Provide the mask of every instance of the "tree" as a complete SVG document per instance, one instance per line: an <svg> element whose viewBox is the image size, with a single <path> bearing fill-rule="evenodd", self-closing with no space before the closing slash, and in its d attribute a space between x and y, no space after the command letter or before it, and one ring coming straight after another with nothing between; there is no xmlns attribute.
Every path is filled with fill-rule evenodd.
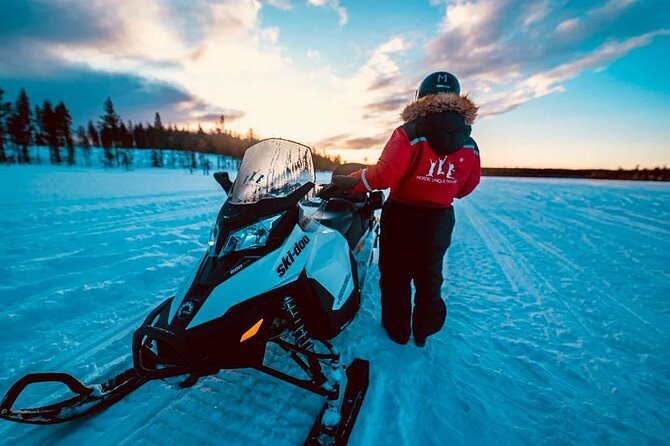
<svg viewBox="0 0 670 446"><path fill-rule="evenodd" d="M133 127L132 121L128 121L127 125L123 129L123 146L127 148L133 148L134 146Z"/></svg>
<svg viewBox="0 0 670 446"><path fill-rule="evenodd" d="M60 164L61 160L60 149L61 142L58 131L58 123L56 115L49 101L45 100L39 114L38 119L40 127L40 132L42 140L49 146L50 160L51 164Z"/></svg>
<svg viewBox="0 0 670 446"><path fill-rule="evenodd" d="M196 142L195 146L197 151L200 152L204 152L208 151L209 145L208 146L207 136L206 134L200 125L198 127L198 131L196 135Z"/></svg>
<svg viewBox="0 0 670 446"><path fill-rule="evenodd" d="M67 151L67 163L71 166L75 164L75 160L74 143L71 130L72 120L71 116L64 103L61 101L57 106L54 113L55 117L56 132L59 146L65 146Z"/></svg>
<svg viewBox="0 0 670 446"><path fill-rule="evenodd" d="M90 120L89 120L87 128L89 141L92 146L100 147L101 143L100 142L99 134L92 121Z"/></svg>
<svg viewBox="0 0 670 446"><path fill-rule="evenodd" d="M154 118L154 128L158 131L160 132L164 131L164 126L163 126L161 117L159 113L160 112L156 112Z"/></svg>
<svg viewBox="0 0 670 446"><path fill-rule="evenodd" d="M223 133L225 130L225 116L223 115L222 114L219 118L219 119L216 126L216 133L219 134Z"/></svg>
<svg viewBox="0 0 670 446"><path fill-rule="evenodd" d="M47 141L44 133L42 127L42 123L43 111L41 107L36 103L34 114L34 125L35 129L34 136L34 144L38 146L43 146L47 145Z"/></svg>
<svg viewBox="0 0 670 446"><path fill-rule="evenodd" d="M146 132L142 124L141 123L133 127L133 136L135 147L142 149L147 147Z"/></svg>
<svg viewBox="0 0 670 446"><path fill-rule="evenodd" d="M17 150L17 159L19 163L30 163L30 156L28 147L33 140L32 114L28 97L24 89L21 89L16 101L13 114L9 118L8 129L11 139Z"/></svg>
<svg viewBox="0 0 670 446"><path fill-rule="evenodd" d="M166 144L166 129L164 128L160 114L156 111L154 118L154 123L152 128L150 125L152 136L151 147L153 148L151 156L152 167L164 167L164 158L163 149Z"/></svg>
<svg viewBox="0 0 670 446"><path fill-rule="evenodd" d="M91 144L86 130L84 126L80 125L77 130L77 143L81 148L83 152L85 165L90 168L91 164ZM90 122L89 120L89 124L92 125Z"/></svg>
<svg viewBox="0 0 670 446"><path fill-rule="evenodd" d="M4 90L0 88L0 163L6 163L8 160L5 150L4 141L5 143L6 127L6 123L7 117L11 110L11 103L3 101Z"/></svg>
<svg viewBox="0 0 670 446"><path fill-rule="evenodd" d="M120 117L116 112L111 98L108 97L104 104L104 113L100 118L100 137L102 145L104 149L104 159L103 161L107 167L111 167L112 162L115 158L117 167L120 163L118 150L119 140L119 125L121 121ZM113 148L115 152L111 152Z"/></svg>

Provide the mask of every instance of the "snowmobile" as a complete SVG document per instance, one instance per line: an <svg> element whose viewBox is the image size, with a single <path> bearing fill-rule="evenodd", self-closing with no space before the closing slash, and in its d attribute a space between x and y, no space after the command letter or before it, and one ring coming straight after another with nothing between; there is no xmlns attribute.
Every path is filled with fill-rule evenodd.
<svg viewBox="0 0 670 446"><path fill-rule="evenodd" d="M334 172L331 183L315 193L315 176L310 148L298 143L282 139L266 139L246 150L234 183L225 172L216 172L214 177L228 195L215 220L204 256L176 294L158 305L135 331L132 338L133 367L101 384L86 385L66 373L35 373L24 376L11 387L0 403L0 418L20 423L49 424L65 422L101 411L152 379L177 379L181 387L193 386L199 378L217 373L223 369L252 368L325 397L324 405L304 444L346 444L367 390L369 362L356 358L346 367L338 351L329 341L340 333L355 317L361 301L360 292L377 243L379 227L375 211L383 205L382 192L357 194L346 193L358 180L345 176L359 166L343 165ZM14 409L13 404L29 384L58 381L68 387L75 396L42 407ZM286 353L302 372L300 377L265 363L266 349L270 343Z"/></svg>

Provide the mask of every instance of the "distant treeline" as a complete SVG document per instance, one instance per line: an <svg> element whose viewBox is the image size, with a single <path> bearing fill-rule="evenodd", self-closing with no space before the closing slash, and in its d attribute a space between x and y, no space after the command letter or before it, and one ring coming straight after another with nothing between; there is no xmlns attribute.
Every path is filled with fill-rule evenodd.
<svg viewBox="0 0 670 446"><path fill-rule="evenodd" d="M529 177L581 178L586 179L632 180L641 181L670 181L670 169L664 166L651 169L642 169L638 168L630 170L618 169L619 170L591 169L574 170L568 169L542 169L520 168L482 168L483 176Z"/></svg>
<svg viewBox="0 0 670 446"><path fill-rule="evenodd" d="M176 167L163 157L163 149L184 151L188 168L210 167L198 165L199 161L209 164L209 157L196 157L195 153L210 153L241 159L246 149L258 141L252 129L244 136L224 129L225 117L220 117L216 130L206 132L199 126L197 131L181 129L174 125L163 126L160 114L156 111L153 123L135 124L130 121L124 122L115 109L111 98L107 98L103 106L103 112L96 123L91 120L85 125L80 125L73 131L71 115L66 105L61 101L55 106L47 100L32 109L27 93L22 88L14 103L4 101L4 92L0 87L0 163L29 164L42 161L31 158L30 146L49 146L50 164L76 165L75 150L82 150L84 163L91 166L91 147L102 147L101 162L107 168L120 167L131 168L133 160L131 148L151 150L151 163L153 167ZM331 170L342 162L339 156L333 158L313 153L315 168L319 170Z"/></svg>

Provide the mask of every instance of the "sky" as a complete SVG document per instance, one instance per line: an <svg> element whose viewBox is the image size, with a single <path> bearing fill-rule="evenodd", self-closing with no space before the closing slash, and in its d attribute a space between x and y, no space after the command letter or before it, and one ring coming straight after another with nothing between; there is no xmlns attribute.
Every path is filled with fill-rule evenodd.
<svg viewBox="0 0 670 446"><path fill-rule="evenodd" d="M158 110L166 123L211 129L222 114L227 129L245 134L251 128L260 138L281 137L301 142L330 155L340 154L345 160L374 163L394 128L402 124L399 114L412 100L422 78L435 71L450 71L460 79L462 94L468 94L481 108L472 133L481 150L484 167L627 168L670 165L670 6L666 0L403 0L142 0L0 0L0 87L12 101L23 87L33 102L64 100L78 125L99 118L105 98L110 96L122 118L149 123Z"/></svg>

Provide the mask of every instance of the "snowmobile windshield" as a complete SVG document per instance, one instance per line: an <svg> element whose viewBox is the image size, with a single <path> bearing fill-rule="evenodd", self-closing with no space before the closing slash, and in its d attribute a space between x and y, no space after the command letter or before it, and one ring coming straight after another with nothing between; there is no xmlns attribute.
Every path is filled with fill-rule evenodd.
<svg viewBox="0 0 670 446"><path fill-rule="evenodd" d="M236 178L229 196L229 203L234 204L252 204L264 199L285 197L307 183L315 181L315 176L311 152L308 147L295 142L281 139L268 139L259 142L248 149L245 153Z"/></svg>

